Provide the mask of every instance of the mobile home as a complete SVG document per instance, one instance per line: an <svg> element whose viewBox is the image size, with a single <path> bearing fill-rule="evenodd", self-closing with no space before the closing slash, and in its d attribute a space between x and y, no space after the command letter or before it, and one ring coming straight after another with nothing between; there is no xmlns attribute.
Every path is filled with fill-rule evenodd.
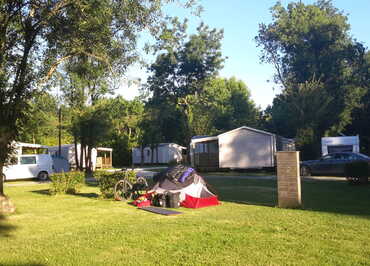
<svg viewBox="0 0 370 266"><path fill-rule="evenodd" d="M132 148L132 160L133 164L142 164L142 155L143 155L143 163L146 164L156 163L159 164L166 164L172 161L176 161L179 162L184 160L186 152L186 147L184 147L174 143L161 143L157 145L157 149L153 149L153 150L149 147L144 147L143 154L141 153L141 148ZM158 153L158 158L156 157Z"/></svg>
<svg viewBox="0 0 370 266"><path fill-rule="evenodd" d="M190 156L192 166L198 168L209 168L213 169L218 168L245 169L274 167L276 163L275 158L276 151L287 150L295 150L294 140L284 138L268 132L244 126L216 136L193 137L190 146Z"/></svg>
<svg viewBox="0 0 370 266"><path fill-rule="evenodd" d="M63 144L60 148L60 155L59 152L59 146L53 146L49 147L50 153L53 159L56 172L62 172L62 171L66 172L76 168L76 153L78 160L80 160L81 150L81 145L77 143L77 152L74 144ZM95 170L97 168L107 168L112 167L112 150L114 149L108 148L104 148L101 147L97 148L92 148L91 154L92 170ZM86 167L85 156L83 156L82 163L83 167Z"/></svg>
<svg viewBox="0 0 370 266"><path fill-rule="evenodd" d="M322 149L322 155L325 155L330 153L339 152L352 152L359 153L360 149L360 145L359 136L339 136L337 137L324 137L321 139Z"/></svg>

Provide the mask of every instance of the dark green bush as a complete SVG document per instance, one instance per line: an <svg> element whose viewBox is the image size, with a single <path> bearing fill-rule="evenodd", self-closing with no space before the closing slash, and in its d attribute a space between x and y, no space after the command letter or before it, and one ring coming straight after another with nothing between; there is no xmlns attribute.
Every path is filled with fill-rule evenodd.
<svg viewBox="0 0 370 266"><path fill-rule="evenodd" d="M135 183L136 179L136 172L131 170L127 171L119 171L115 172L101 171L96 172L95 171L94 176L96 180L97 178L99 189L100 187L101 195L103 198L113 198L114 196L114 187L115 185L118 181L127 178L131 183Z"/></svg>
<svg viewBox="0 0 370 266"><path fill-rule="evenodd" d="M345 173L347 180L351 183L366 183L368 182L369 172L369 166L367 162L361 161L355 161L357 162L353 162L346 164L345 169Z"/></svg>
<svg viewBox="0 0 370 266"><path fill-rule="evenodd" d="M72 194L77 193L80 188L84 183L85 178L85 174L82 172L73 171L69 172L55 173L51 175L50 174L51 184L50 193L53 194Z"/></svg>

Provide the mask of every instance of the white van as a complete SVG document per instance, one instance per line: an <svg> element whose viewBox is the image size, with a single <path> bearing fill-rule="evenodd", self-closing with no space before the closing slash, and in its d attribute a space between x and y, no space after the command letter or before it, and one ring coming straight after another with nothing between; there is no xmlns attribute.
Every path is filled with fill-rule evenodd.
<svg viewBox="0 0 370 266"><path fill-rule="evenodd" d="M47 147L42 145L17 142L12 143L14 149L14 153L13 157L8 165L3 167L3 172L5 180L12 180L33 178L37 177L41 180L47 180L50 174L53 173L53 162L48 150Z"/></svg>

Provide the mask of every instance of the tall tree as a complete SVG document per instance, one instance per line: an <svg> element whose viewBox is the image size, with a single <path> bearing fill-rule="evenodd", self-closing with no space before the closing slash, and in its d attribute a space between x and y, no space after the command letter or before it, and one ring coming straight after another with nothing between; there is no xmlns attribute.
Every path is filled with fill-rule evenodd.
<svg viewBox="0 0 370 266"><path fill-rule="evenodd" d="M152 33L156 33L158 25L163 17L161 11L162 3L171 2L166 0L122 1L105 0L101 1L63 0L42 0L20 1L6 0L0 2L0 115L1 119L0 128L0 177L2 173L2 169L11 149L10 144L15 139L27 113L28 101L42 79L44 73L49 78L60 63L72 57L79 56L86 56L105 63L109 62L107 52L107 46L113 46L117 51L130 49L136 42L137 34L147 27ZM113 42L105 37L113 33L115 37ZM0 194L3 194L3 182L0 178ZM107 31L99 35L94 33L102 30ZM124 62L131 57L121 57Z"/></svg>
<svg viewBox="0 0 370 266"><path fill-rule="evenodd" d="M351 124L346 127L345 133L349 135L359 135L360 139L361 146L360 147L362 152L369 155L370 153L370 93L370 51L367 51L365 57L366 63L363 67L363 74L364 80L368 80L366 81L364 86L366 89L366 93L362 98L360 104L354 111L352 114L352 119L353 119Z"/></svg>
<svg viewBox="0 0 370 266"><path fill-rule="evenodd" d="M276 69L275 81L282 86L282 95L278 101L284 100L286 95L300 95L300 88L307 82L316 81L321 83L325 93L322 97L328 96L332 100L326 106L326 113L330 118L318 116L317 127L314 131L315 139L327 134L339 134L351 121L351 112L358 104L360 99L364 92L363 86L364 82L360 67L364 64L364 47L352 39L349 30L350 26L347 21L347 17L342 12L335 8L330 0L320 0L313 4L306 5L300 1L291 3L285 9L279 1L271 10L273 19L271 24L260 24L259 35L255 38L262 51L261 60L274 65ZM295 126L291 135L296 135L299 128ZM278 115L273 112L272 116ZM307 97L302 94L302 98Z"/></svg>
<svg viewBox="0 0 370 266"><path fill-rule="evenodd" d="M160 116L162 121L158 121L157 124L162 125L161 130L165 134L164 139L169 139L169 134L173 135L174 131L180 132L179 126L184 134L176 134L178 138L170 140L185 145L189 143L191 136L191 128L186 118L189 114L189 99L194 95L199 95L203 90L207 82L217 75L218 71L222 68L224 59L221 53L221 41L223 37L223 32L212 29L202 23L197 29L197 33L188 37L186 33L186 22L180 23L176 18L172 22L172 27L167 27L163 29L156 46L156 51L160 53L157 57L156 61L149 67L149 71L153 74L149 77L146 89L152 94L149 103L152 107L156 107L161 114L165 110L169 111L166 117L168 122L163 124L162 115ZM165 127L170 127L170 130L165 130Z"/></svg>

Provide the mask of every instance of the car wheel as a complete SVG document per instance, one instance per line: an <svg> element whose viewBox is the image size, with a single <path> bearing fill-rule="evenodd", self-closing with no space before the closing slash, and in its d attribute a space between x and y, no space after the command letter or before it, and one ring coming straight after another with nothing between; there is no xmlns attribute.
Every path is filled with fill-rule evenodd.
<svg viewBox="0 0 370 266"><path fill-rule="evenodd" d="M309 168L306 166L302 166L301 169L301 177L307 177L311 176L311 172Z"/></svg>
<svg viewBox="0 0 370 266"><path fill-rule="evenodd" d="M48 173L44 171L41 172L37 175L39 176L37 176L40 181L47 181L49 177Z"/></svg>

